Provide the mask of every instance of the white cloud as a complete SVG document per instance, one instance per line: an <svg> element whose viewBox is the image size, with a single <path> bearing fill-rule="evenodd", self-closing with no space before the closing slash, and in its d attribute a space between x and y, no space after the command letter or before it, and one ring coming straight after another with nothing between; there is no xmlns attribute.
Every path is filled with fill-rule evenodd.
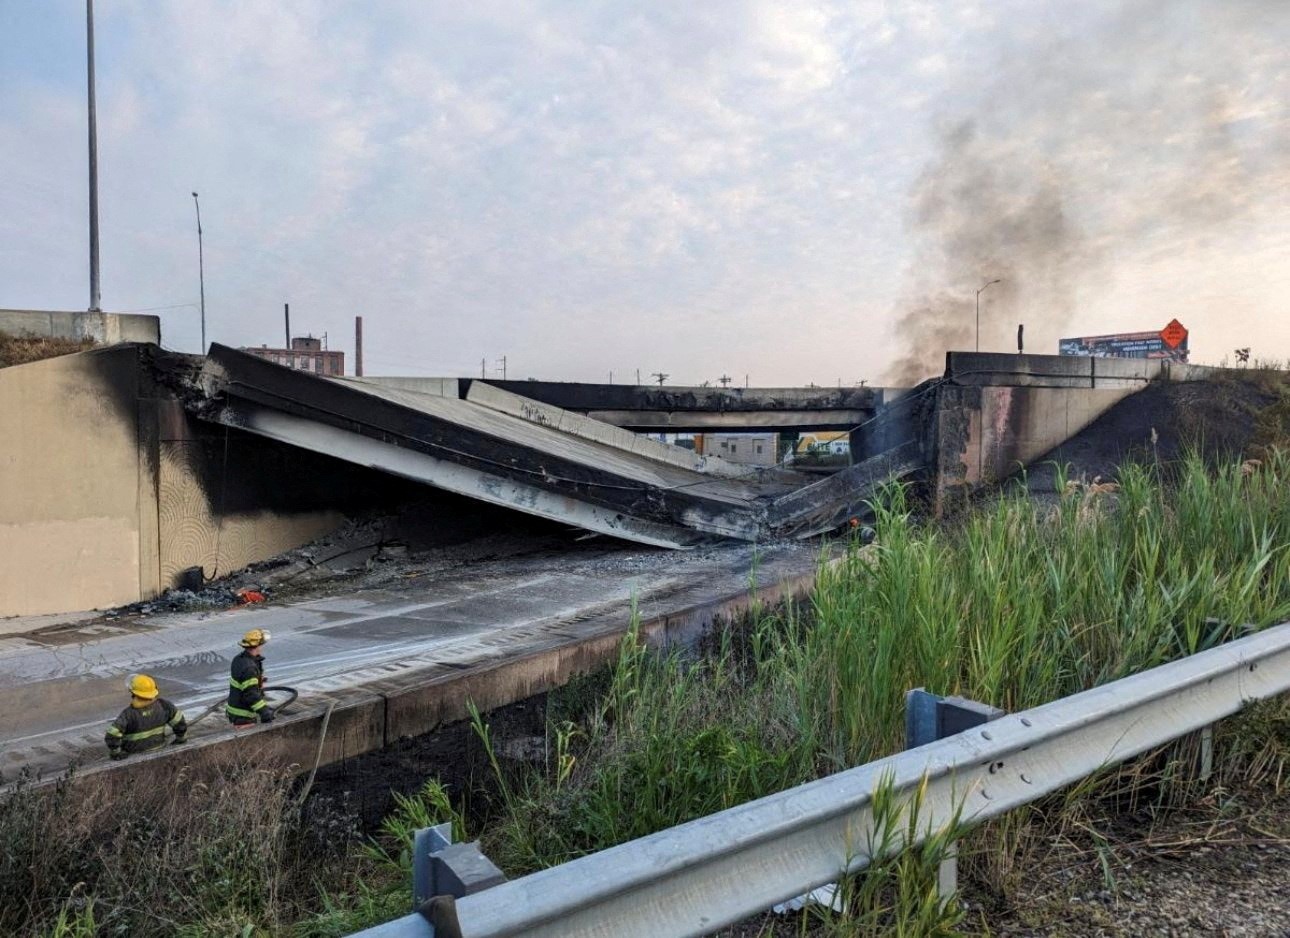
<svg viewBox="0 0 1290 938"><path fill-rule="evenodd" d="M1263 245L1282 206L1269 191L1285 114L1285 73L1277 58L1286 17L1244 0L1262 36L1212 63L1193 39L1212 29L1214 0L1186 0L1171 17L1132 19L1140 3L927 2L726 0L629 8L547 2L443 4L309 0L162 5L136 0L98 8L105 302L117 309L186 301L196 296L191 189L202 191L212 337L229 343L276 341L282 301L292 302L293 321L345 347L354 314L363 313L372 360L422 371L477 370L479 357L509 354L523 374L572 378L660 369L696 382L723 370L771 383L875 377L894 345L887 331L919 244L908 226L915 183L938 153L938 128L975 116L992 154L1012 165L1039 165L1072 182L1066 206L1104 254L1140 237L1214 264L1234 248L1228 233L1202 241L1182 223L1119 209L1146 190L1205 211L1224 187L1246 186L1253 202L1232 223ZM36 84L0 80L0 305L76 306L84 302L83 90L69 58L69 79ZM1132 262L1110 276L1100 310L1161 293L1130 292L1152 264ZM1206 137L1157 91L1173 84L1198 89L1185 104L1220 115ZM197 331L188 309L165 317L171 343L193 349ZM1214 186L1197 188L1192 170L1201 154L1203 167ZM1159 52L1135 59L1133 41ZM1245 295L1240 309L1265 308Z"/></svg>

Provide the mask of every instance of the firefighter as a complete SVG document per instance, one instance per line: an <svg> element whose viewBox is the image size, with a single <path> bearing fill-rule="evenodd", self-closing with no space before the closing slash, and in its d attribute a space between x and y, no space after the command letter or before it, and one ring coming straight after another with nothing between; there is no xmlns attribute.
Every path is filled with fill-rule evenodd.
<svg viewBox="0 0 1290 938"><path fill-rule="evenodd" d="M133 754L156 750L164 746L167 726L172 731L174 744L185 743L187 726L184 714L169 701L160 697L155 680L146 674L135 674L127 681L127 689L131 695L131 702L109 726L105 738L110 758L115 761Z"/></svg>
<svg viewBox="0 0 1290 938"><path fill-rule="evenodd" d="M231 665L230 686L226 710L229 721L237 728L252 726L258 722L269 723L274 719L273 710L268 705L263 692L265 681L263 674L262 647L271 637L267 630L253 629L245 633L240 642L243 651L234 658Z"/></svg>

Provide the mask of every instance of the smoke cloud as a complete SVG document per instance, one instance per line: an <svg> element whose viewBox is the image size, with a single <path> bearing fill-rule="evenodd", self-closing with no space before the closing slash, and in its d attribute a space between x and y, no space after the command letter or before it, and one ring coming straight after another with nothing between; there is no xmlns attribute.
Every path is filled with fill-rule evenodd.
<svg viewBox="0 0 1290 938"><path fill-rule="evenodd" d="M1156 263L1197 258L1196 287L1209 289L1247 275L1237 257L1216 260L1215 248L1282 224L1290 205L1289 121L1290 79L1283 52L1290 37L1290 4L1275 0L1135 2L1085 37L1055 43L1034 60L1004 65L976 115L946 124L937 151L911 191L907 216L914 247L897 321L898 349L886 382L906 387L942 371L944 351L975 347L975 291L989 280L1002 280L981 293L981 350L1014 351L1016 324L1025 322L1027 350L1054 354L1058 337L1088 333L1085 298L1112 282L1132 293L1132 280ZM1161 326L1176 313L1168 309L1132 308L1117 314L1120 330Z"/></svg>

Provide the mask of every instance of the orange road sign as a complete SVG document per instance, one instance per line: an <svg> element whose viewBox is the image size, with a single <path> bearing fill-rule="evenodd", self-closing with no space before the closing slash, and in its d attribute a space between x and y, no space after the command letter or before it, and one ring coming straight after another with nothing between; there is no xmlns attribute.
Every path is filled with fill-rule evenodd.
<svg viewBox="0 0 1290 938"><path fill-rule="evenodd" d="M1174 349L1178 348L1181 343L1187 339L1189 332L1176 318L1170 321L1160 332L1160 337L1169 348Z"/></svg>

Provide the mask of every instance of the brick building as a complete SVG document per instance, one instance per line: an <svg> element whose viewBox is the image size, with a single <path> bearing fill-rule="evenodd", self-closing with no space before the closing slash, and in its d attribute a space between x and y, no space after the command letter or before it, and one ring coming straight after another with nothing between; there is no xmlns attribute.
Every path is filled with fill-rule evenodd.
<svg viewBox="0 0 1290 938"><path fill-rule="evenodd" d="M319 375L336 376L344 375L344 351L323 350L321 338L307 337L292 337L290 349L271 348L267 346L253 347L242 347L241 351L293 369L312 372Z"/></svg>

